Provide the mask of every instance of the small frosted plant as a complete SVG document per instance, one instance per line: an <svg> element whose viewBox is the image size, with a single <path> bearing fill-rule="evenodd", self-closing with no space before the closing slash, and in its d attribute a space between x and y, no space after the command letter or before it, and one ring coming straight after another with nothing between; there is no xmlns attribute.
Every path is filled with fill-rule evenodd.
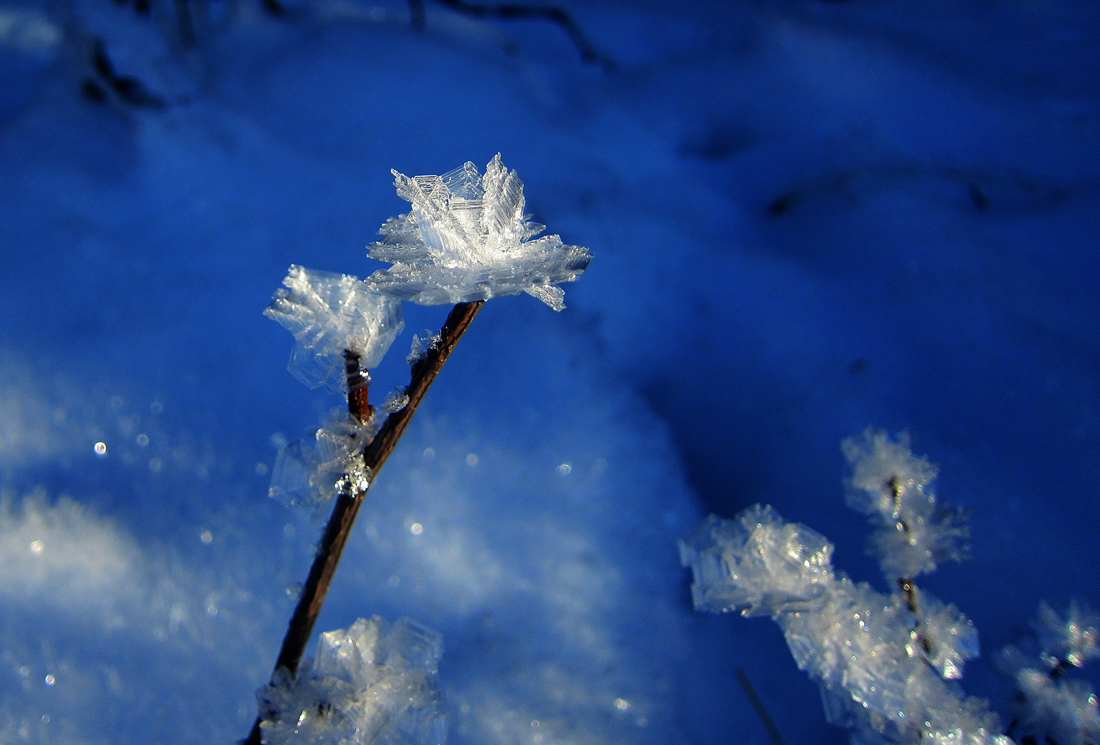
<svg viewBox="0 0 1100 745"><path fill-rule="evenodd" d="M711 515L681 543L681 562L693 570L692 596L696 610L771 616L780 626L797 665L820 683L827 720L852 730L853 743L927 743L969 745L1009 745L998 720L984 701L965 696L953 681L961 677L965 661L979 655L977 632L970 621L956 608L916 588L914 577L933 570L940 561L962 559L967 532L962 512L938 502L930 486L937 469L910 452L906 436L893 441L883 433L867 429L861 438L844 441L843 449L852 467L848 504L869 515L877 530L870 544L894 590L885 594L835 571L831 562L833 546L824 536L801 524L785 522L773 508L756 504L730 520Z"/></svg>
<svg viewBox="0 0 1100 745"><path fill-rule="evenodd" d="M270 684L259 691L259 714L245 743L339 743L343 745L441 745L445 732L435 709L434 676L442 640L410 621L397 622L387 649L397 649L404 638L414 647L435 650L420 667L407 665L408 655L382 658L376 647L382 620L356 622L350 629L323 634L317 663L299 664L365 494L392 451L436 375L484 302L491 297L526 292L558 311L564 308L564 292L556 285L578 278L592 258L587 248L565 245L556 234L535 238L545 229L525 215L522 181L505 168L498 153L481 175L471 162L441 176L408 177L394 171L398 194L412 203L412 212L385 221L382 240L369 246L369 256L392 264L364 279L292 266L265 313L288 329L296 338L288 369L311 389L324 385L347 396L347 411L335 411L308 437L280 449L269 493L282 501L321 509L335 497L335 503L282 645ZM408 360L412 370L409 384L377 408L368 402L370 368L378 364L403 328L401 301L425 304L455 303L440 332L415 336Z"/></svg>

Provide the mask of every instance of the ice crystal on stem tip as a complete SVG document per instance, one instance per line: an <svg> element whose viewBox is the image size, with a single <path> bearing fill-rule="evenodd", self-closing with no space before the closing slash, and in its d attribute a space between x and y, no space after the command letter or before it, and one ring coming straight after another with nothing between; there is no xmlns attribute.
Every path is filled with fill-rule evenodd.
<svg viewBox="0 0 1100 745"><path fill-rule="evenodd" d="M348 349L358 355L364 368L372 368L378 364L404 326L399 299L379 292L371 285L352 276L307 269L294 264L264 314L277 321L294 335L296 342L288 368L294 376L311 388L327 384L334 390L341 390L345 380L344 353Z"/></svg>
<svg viewBox="0 0 1100 745"><path fill-rule="evenodd" d="M498 153L481 175L471 161L443 176L432 175L409 177L393 170L398 195L412 203L412 212L386 220L380 231L383 239L368 246L369 256L393 265L372 275L366 280L382 291L421 304L460 303L525 292L557 310L564 308L564 293L556 284L574 280L587 266L592 256L586 248L563 244L557 234L534 238L546 228L530 221L524 210L523 186L516 173L505 168Z"/></svg>
<svg viewBox="0 0 1100 745"><path fill-rule="evenodd" d="M258 692L262 723L262 743L277 745L444 745L446 729L437 688L437 667L443 649L441 635L405 617L391 626L377 615L371 619L359 619L347 629L326 632L320 635L316 662L304 661L293 678L282 668L275 681Z"/></svg>

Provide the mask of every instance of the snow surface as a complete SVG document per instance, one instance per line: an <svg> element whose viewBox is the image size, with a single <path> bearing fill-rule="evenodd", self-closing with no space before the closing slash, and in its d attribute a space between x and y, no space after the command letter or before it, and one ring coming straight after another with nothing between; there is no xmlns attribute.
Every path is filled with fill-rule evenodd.
<svg viewBox="0 0 1100 745"><path fill-rule="evenodd" d="M304 389L284 370L292 339L261 314L291 263L361 277L384 267L364 255L380 223L403 209L388 172L441 173L461 162L487 163L497 151L522 177L532 218L595 255L561 315L526 297L494 299L475 319L370 492L317 627L320 633L364 617L413 618L444 636L439 682L451 743L765 743L769 737L733 674L742 668L787 742L843 743L773 624L693 613L676 546L707 511L730 516L759 501L829 537L835 561L859 581L879 582L864 522L844 506L842 441L871 426L911 433L913 450L940 465L939 494L971 511L971 561L940 568L925 584L975 623L985 655L966 664L966 688L1008 715L1015 683L993 665L990 653L1026 635L1040 599L1064 609L1072 597L1100 605L1095 474L1100 466L1100 350L1097 339L1100 214L1100 10L1090 2L947 3L943 1L563 2L616 69L585 66L561 30L544 23L468 19L429 3L426 32L411 31L404 3L299 0L278 20L248 2L196 4L195 47L183 51L173 5L153 0L149 16L104 0L8 0L0 6L0 474L0 742L230 742L247 734L320 527L265 496L277 449L341 402L329 393ZM376 395L406 382L405 334L373 375ZM405 306L407 328L438 330L447 309Z"/></svg>

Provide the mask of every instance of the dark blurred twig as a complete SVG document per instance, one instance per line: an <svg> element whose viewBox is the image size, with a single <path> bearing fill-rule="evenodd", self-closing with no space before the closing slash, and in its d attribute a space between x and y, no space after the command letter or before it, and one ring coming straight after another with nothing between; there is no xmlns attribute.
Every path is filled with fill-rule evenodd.
<svg viewBox="0 0 1100 745"><path fill-rule="evenodd" d="M272 681L279 670L284 669L293 676L296 672L367 489L361 488L345 479L346 484L337 498L336 504L326 526L307 580L289 624L274 670ZM480 301L455 304L442 328L439 341L412 367L411 380L405 391L408 401L404 408L389 415L382 427L363 453L364 466L372 482L393 450L438 372L484 302ZM370 416L364 386L349 386L349 412L362 421ZM261 745L261 722L267 712L261 711L244 743L248 745Z"/></svg>
<svg viewBox="0 0 1100 745"><path fill-rule="evenodd" d="M737 680L754 711L764 726L773 745L786 745L778 729L748 677L742 668L736 667L734 672Z"/></svg>
<svg viewBox="0 0 1100 745"><path fill-rule="evenodd" d="M493 5L466 2L466 0L435 0L441 4L458 13L477 18L491 17L505 20L524 19L545 20L559 25L577 48L586 63L597 64L606 69L614 69L614 64L611 59L599 53L586 36L580 26L565 9L552 6L529 6L509 3ZM421 30L426 27L426 20L424 0L408 0L410 7L412 26Z"/></svg>

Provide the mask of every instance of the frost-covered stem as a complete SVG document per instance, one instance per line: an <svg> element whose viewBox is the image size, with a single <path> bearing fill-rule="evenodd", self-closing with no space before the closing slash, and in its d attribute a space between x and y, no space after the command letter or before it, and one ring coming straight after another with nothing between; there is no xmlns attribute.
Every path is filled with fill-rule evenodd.
<svg viewBox="0 0 1100 745"><path fill-rule="evenodd" d="M353 488L345 478L345 487L337 498L336 504L326 526L307 580L289 624L274 670L284 668L292 674L296 672L366 492L362 489ZM404 389L409 401L404 408L389 415L379 432L364 452L364 465L373 480L393 450L438 372L484 302L480 301L456 304L448 316L440 333L440 340L412 368L410 384ZM349 412L356 416L369 415L361 407L366 407L365 383L353 388L349 384ZM243 742L247 745L261 745L261 722L264 712L260 712L248 737ZM358 360L345 354L345 363L350 382L353 364L358 372ZM356 395L357 390L363 390L363 396Z"/></svg>
<svg viewBox="0 0 1100 745"><path fill-rule="evenodd" d="M448 316L440 333L440 339L412 367L410 384L404 389L409 401L404 408L389 415L379 432L365 450L364 461L373 478L389 456L438 372L484 302L484 300L456 304Z"/></svg>
<svg viewBox="0 0 1100 745"><path fill-rule="evenodd" d="M897 579L897 584L905 599L908 610L913 614L916 619L914 631L923 651L927 654L931 654L931 645L923 630L919 612L918 591L913 578L901 577ZM895 513L900 513L902 505L902 488L900 476L895 474L887 483L892 495ZM911 532L910 527L904 519L899 519L897 525L908 536Z"/></svg>

